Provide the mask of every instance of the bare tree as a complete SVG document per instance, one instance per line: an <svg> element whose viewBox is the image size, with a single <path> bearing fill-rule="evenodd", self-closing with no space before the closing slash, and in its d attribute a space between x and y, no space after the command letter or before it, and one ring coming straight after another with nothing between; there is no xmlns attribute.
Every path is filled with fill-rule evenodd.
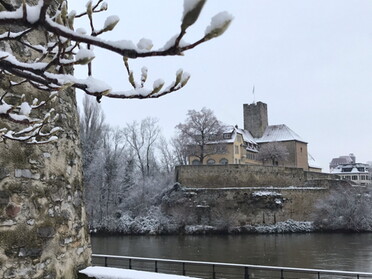
<svg viewBox="0 0 372 279"><path fill-rule="evenodd" d="M176 159L174 153L171 148L171 146L168 142L164 137L160 137L159 140L158 147L160 154L160 165L164 172L169 174L172 173L176 164Z"/></svg>
<svg viewBox="0 0 372 279"><path fill-rule="evenodd" d="M102 97L125 99L140 99L157 98L176 91L184 87L191 76L182 70L177 71L175 81L165 87L165 82L161 79L156 80L152 86L146 87L148 69L143 67L140 80L136 81L129 63L130 59L142 58L158 56L178 56L191 49L213 38L220 36L228 27L232 19L228 13L222 12L212 18L211 24L207 27L204 35L198 40L192 43L185 43L183 39L189 27L195 23L204 5L207 0L185 1L179 34L174 37L163 47L152 51L152 42L148 39L141 39L138 44L128 40L110 41L101 39L100 35L113 30L119 21L119 16L109 16L102 27L97 27L94 18L94 14L107 11L107 3L100 0L87 2L86 10L80 13L68 12L67 0L61 0L55 1L49 0L27 1L15 1L20 4L12 4L8 1L1 1L0 24L0 40L3 44L0 49L0 70L2 91L0 98L0 117L16 123L26 125L26 128L10 128L6 125L0 128L0 138L15 140L31 143L45 143L58 139L54 134L61 129L55 126L57 116L53 116L54 110L52 101L62 91L71 88L79 89L89 95L95 96L99 102ZM92 74L92 62L95 56L92 48L99 48L118 54L123 60L123 64L128 74L129 90L114 92L108 84L97 79ZM14 94L24 84L37 89L41 92L42 98L31 97L27 90L22 97L14 98ZM87 77L83 79L78 79L73 76L72 69L73 65L87 65ZM77 27L80 19L87 19L90 24L90 32ZM39 34L44 34L43 41L35 42L41 36L34 36L35 31ZM12 53L19 53L20 48L25 55L16 57Z"/></svg>
<svg viewBox="0 0 372 279"><path fill-rule="evenodd" d="M135 155L137 159L136 162L141 173L143 178L144 178L150 175L151 167L156 164L154 157L156 143L160 134L160 129L158 125L158 120L149 117L143 120L142 120L140 124L135 121L132 123L127 125L122 131L125 139L129 145L134 151Z"/></svg>
<svg viewBox="0 0 372 279"><path fill-rule="evenodd" d="M212 110L203 107L201 111L189 110L187 116L185 123L179 123L176 127L179 133L179 137L182 137L186 145L188 156L194 156L198 158L201 164L203 164L205 158L210 155L221 153L225 151L224 145L219 142L223 137L224 125L217 119Z"/></svg>
<svg viewBox="0 0 372 279"><path fill-rule="evenodd" d="M186 137L185 139L182 135L183 134L179 134L179 135L173 138L172 137L171 144L172 144L175 155L175 164L178 165L186 165L188 162L187 143Z"/></svg>
<svg viewBox="0 0 372 279"><path fill-rule="evenodd" d="M274 166L279 164L279 162L284 161L287 159L289 153L286 147L277 142L269 142L271 143L266 143L260 146L259 152L258 152L257 156L257 160L262 161L263 164L268 163Z"/></svg>

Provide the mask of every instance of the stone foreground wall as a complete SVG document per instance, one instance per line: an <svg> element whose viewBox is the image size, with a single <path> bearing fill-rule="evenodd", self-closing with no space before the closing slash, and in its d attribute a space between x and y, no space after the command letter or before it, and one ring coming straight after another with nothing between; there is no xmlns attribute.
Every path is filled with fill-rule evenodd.
<svg viewBox="0 0 372 279"><path fill-rule="evenodd" d="M186 187L199 188L197 187L206 188L241 187L283 186L300 186L304 185L310 181L328 180L337 179L337 176L323 173L311 172L304 171L298 168L292 168L276 166L261 166L239 165L204 165L196 166L189 165L185 166L176 166L176 181Z"/></svg>
<svg viewBox="0 0 372 279"><path fill-rule="evenodd" d="M60 108L64 111L59 125L63 123L64 134L56 143L44 145L28 145L16 142L1 143L0 152L0 278L75 278L76 270L89 265L91 250L83 201L81 153L79 146L79 134L76 128L78 124L74 96L67 94L58 100Z"/></svg>
<svg viewBox="0 0 372 279"><path fill-rule="evenodd" d="M32 145L19 142L9 141L0 143L0 278L38 278L53 279L57 278L72 279L77 277L77 270L81 269L90 264L91 251L83 198L82 171L81 152L79 138L79 124L75 96L73 90L68 90L59 93L58 99L46 107L47 112L53 106L60 116L55 125L60 127L64 130L59 134L59 140L53 143L42 145ZM14 102L23 93L30 103L35 97L41 100L47 99L44 93L27 84L14 88ZM33 53L16 43L8 45L0 45L0 49L12 49L13 53L21 60L27 60L32 59ZM44 33L36 30L29 34L29 40L37 44L42 44L45 37ZM4 119L0 119L0 128L9 126L15 129L20 129L25 127L10 122ZM3 95L5 86L10 82L2 76L0 83L0 95ZM10 2L16 6L23 2L14 0ZM52 3L58 4L59 0Z"/></svg>

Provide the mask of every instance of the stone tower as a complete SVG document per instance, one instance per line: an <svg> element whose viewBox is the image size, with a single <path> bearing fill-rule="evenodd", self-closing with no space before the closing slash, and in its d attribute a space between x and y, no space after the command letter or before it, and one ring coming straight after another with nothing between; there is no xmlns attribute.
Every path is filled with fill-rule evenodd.
<svg viewBox="0 0 372 279"><path fill-rule="evenodd" d="M0 278L27 279L72 279L77 278L77 271L90 264L91 251L83 198L82 169L81 152L79 138L79 123L75 95L71 88L60 92L57 99L46 107L47 112L53 106L60 116L55 125L63 129L56 142L38 145L9 140L5 142L0 142ZM46 93L26 83L14 88L11 96L5 95L5 100L10 103L27 91L26 98L44 100ZM11 49L14 55L21 59L32 59L33 52L12 42L7 45L0 43L0 50ZM45 38L45 33L39 30L33 30L27 39L35 43L42 43ZM6 119L0 118L0 128L9 127L16 130L22 128L21 124L11 122ZM4 96L5 85L10 83L10 78L4 75L0 78L0 95ZM8 1L15 7L19 7L21 1ZM60 0L54 0L55 5L59 4ZM35 3L35 1L28 0L27 3Z"/></svg>
<svg viewBox="0 0 372 279"><path fill-rule="evenodd" d="M268 125L268 121L267 104L261 102L257 102L257 103L248 104L244 104L243 106L244 118L244 129L249 131L255 139L256 138L261 138L266 129Z"/></svg>

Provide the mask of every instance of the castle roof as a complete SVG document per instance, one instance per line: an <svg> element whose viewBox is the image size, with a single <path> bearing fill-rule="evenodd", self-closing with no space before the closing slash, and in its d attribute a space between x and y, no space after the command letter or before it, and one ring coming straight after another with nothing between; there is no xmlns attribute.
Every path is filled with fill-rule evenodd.
<svg viewBox="0 0 372 279"><path fill-rule="evenodd" d="M248 143L247 150L249 150L257 152L257 150L255 146L257 145L257 143L249 131L239 128L236 126L229 126L225 129L224 133L231 134L231 137L227 139L223 139L222 142L228 143L232 143L235 142L236 138L236 137L239 133L242 137L244 142Z"/></svg>
<svg viewBox="0 0 372 279"><path fill-rule="evenodd" d="M301 142L306 143L301 137L287 126L284 124L280 124L282 125L271 125L267 127L262 137L254 140L258 143L272 142L289 141L297 141Z"/></svg>

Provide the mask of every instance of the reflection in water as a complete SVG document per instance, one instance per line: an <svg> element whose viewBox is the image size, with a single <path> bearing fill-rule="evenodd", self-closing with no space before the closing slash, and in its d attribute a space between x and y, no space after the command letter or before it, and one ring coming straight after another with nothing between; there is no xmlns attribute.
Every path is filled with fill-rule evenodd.
<svg viewBox="0 0 372 279"><path fill-rule="evenodd" d="M93 253L103 254L162 258L201 261L224 262L247 264L262 265L341 270L365 272L372 272L372 233L358 234L327 234L314 233L310 234L290 234L268 235L232 235L210 236L92 236Z"/></svg>

